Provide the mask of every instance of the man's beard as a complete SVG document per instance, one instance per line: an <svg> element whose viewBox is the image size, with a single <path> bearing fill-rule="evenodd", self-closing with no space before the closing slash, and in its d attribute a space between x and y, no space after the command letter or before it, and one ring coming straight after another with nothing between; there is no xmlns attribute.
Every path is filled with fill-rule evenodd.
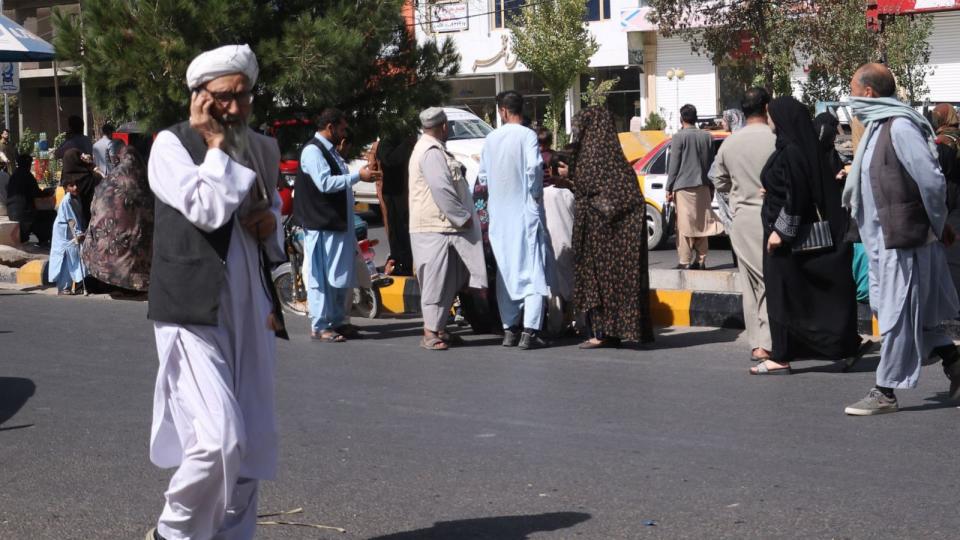
<svg viewBox="0 0 960 540"><path fill-rule="evenodd" d="M249 130L246 124L242 120L226 119L223 124L224 130L224 151L235 161L249 168L250 160L248 152L250 146L249 139Z"/></svg>

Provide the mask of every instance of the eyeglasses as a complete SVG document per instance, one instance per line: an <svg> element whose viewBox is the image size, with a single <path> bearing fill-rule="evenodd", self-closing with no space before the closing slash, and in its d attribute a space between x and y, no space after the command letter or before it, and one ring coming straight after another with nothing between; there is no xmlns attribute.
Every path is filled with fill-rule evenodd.
<svg viewBox="0 0 960 540"><path fill-rule="evenodd" d="M237 104L244 105L252 104L254 96L251 90L240 92L214 92L204 89L210 96L222 106L227 108L234 100Z"/></svg>

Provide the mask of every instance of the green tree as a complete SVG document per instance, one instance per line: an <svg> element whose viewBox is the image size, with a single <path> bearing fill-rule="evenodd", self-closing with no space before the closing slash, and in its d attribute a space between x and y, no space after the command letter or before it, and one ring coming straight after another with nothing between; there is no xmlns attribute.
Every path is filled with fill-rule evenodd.
<svg viewBox="0 0 960 540"><path fill-rule="evenodd" d="M355 115L354 130L358 142L366 142L383 132L409 128L422 108L443 103L449 93L449 84L443 80L459 72L459 58L452 41L416 43L401 15L402 0L210 0L200 3L189 0L85 0L81 16L56 12L54 43L58 56L79 66L73 76L84 78L92 104L107 118L137 120L153 131L186 118L190 96L184 82L187 65L200 52L228 43L248 43L257 54L261 70L255 93L255 120L267 121L296 112L315 112L324 106L337 106Z"/></svg>
<svg viewBox="0 0 960 540"><path fill-rule="evenodd" d="M586 90L582 97L582 101L587 107L596 106L602 106L606 104L609 92L620 82L619 76L614 78L601 81L591 80L588 82Z"/></svg>
<svg viewBox="0 0 960 540"><path fill-rule="evenodd" d="M737 0L726 2L711 0L649 0L652 9L648 19L657 25L665 36L677 36L689 42L694 51L708 56L715 65L725 65L744 87L758 82L780 94L791 93L790 72L798 64L796 45L801 42L806 31L804 18L812 12L814 3L807 0Z"/></svg>
<svg viewBox="0 0 960 540"><path fill-rule="evenodd" d="M549 110L555 142L560 140L560 129L564 116L564 106L567 91L579 80L579 76L587 71L590 59L598 49L597 43L584 24L586 5L583 0L542 0L526 4L520 17L510 23L512 34L512 49L520 61L543 81L550 95Z"/></svg>
<svg viewBox="0 0 960 540"><path fill-rule="evenodd" d="M925 78L932 72L927 65L930 55L929 38L932 31L932 18L928 16L912 17L897 17L889 21L881 34L866 28L863 0L819 0L818 5L818 16L808 25L809 29L802 44L807 57L811 58L808 81L803 85L804 101L811 106L817 101L834 101L847 94L850 80L857 68L865 63L885 58L888 65L897 77L900 86L911 101L919 101L927 92Z"/></svg>
<svg viewBox="0 0 960 540"><path fill-rule="evenodd" d="M934 73L929 65L930 53L929 39L933 28L933 18L929 15L916 17L896 17L885 25L884 32L879 36L881 56L884 56L888 66L895 75L900 88L911 102L917 102L926 97L929 92L925 79Z"/></svg>

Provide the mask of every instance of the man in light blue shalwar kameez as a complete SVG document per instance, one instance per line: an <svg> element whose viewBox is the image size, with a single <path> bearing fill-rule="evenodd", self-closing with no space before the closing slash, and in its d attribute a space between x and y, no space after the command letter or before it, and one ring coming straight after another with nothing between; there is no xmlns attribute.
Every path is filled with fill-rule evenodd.
<svg viewBox="0 0 960 540"><path fill-rule="evenodd" d="M957 349L950 338L937 328L941 321L958 317L960 305L947 264L944 244L953 242L954 232L946 223L946 186L932 142L933 130L922 116L909 106L896 100L894 77L885 66L868 63L859 69L852 82L851 109L866 127L844 190L844 202L856 220L869 263L870 305L877 318L882 339L881 358L876 375L876 385L865 398L845 409L846 414L864 416L898 411L894 388L915 388L924 359L932 355L942 357L945 374L951 381L950 392L953 399L960 399L960 366Z"/></svg>
<svg viewBox="0 0 960 540"><path fill-rule="evenodd" d="M306 283L312 338L330 342L341 342L356 335L347 326L346 299L357 284L355 268L356 240L353 212L354 201L352 186L359 181L375 181L377 174L365 166L359 172L349 172L347 164L335 148L346 135L347 123L345 115L336 109L328 109L319 115L317 132L314 139L303 148L300 161L302 178L311 180L317 191L307 190L308 186L298 184L295 196L295 212L305 229L304 252L309 272ZM316 228L312 219L327 219L332 223L330 228ZM322 199L318 206L310 206L307 200L301 199L301 206L296 204L299 197ZM339 171L334 171L328 158L332 158Z"/></svg>
<svg viewBox="0 0 960 540"><path fill-rule="evenodd" d="M515 92L509 91L498 95L498 108L503 125L487 136L480 162L479 179L486 182L488 190L489 239L497 264L496 296L505 333L503 345L526 349L543 347L547 344L538 334L542 326L544 301L550 292L547 284L546 255L549 242L544 225L543 184L543 169L537 134L522 125L522 97ZM522 310L522 334L520 331Z"/></svg>

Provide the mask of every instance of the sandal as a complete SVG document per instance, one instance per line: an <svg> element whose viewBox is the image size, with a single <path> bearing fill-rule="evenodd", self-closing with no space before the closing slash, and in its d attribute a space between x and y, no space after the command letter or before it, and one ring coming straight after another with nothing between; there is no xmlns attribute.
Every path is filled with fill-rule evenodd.
<svg viewBox="0 0 960 540"><path fill-rule="evenodd" d="M788 375L792 374L791 367L783 367L771 369L766 365L766 359L758 364L749 371L751 375Z"/></svg>
<svg viewBox="0 0 960 540"><path fill-rule="evenodd" d="M449 348L448 344L438 337L432 337L424 336L420 342L420 347L427 350L438 351L443 351Z"/></svg>
<svg viewBox="0 0 960 540"><path fill-rule="evenodd" d="M311 332L310 336L311 340L323 342L328 343L342 343L348 340L342 335L334 331L325 331L319 333Z"/></svg>
<svg viewBox="0 0 960 540"><path fill-rule="evenodd" d="M604 338L595 342L591 340L587 340L579 345L579 348L584 350L604 348L619 348L621 345L621 340L617 338Z"/></svg>

